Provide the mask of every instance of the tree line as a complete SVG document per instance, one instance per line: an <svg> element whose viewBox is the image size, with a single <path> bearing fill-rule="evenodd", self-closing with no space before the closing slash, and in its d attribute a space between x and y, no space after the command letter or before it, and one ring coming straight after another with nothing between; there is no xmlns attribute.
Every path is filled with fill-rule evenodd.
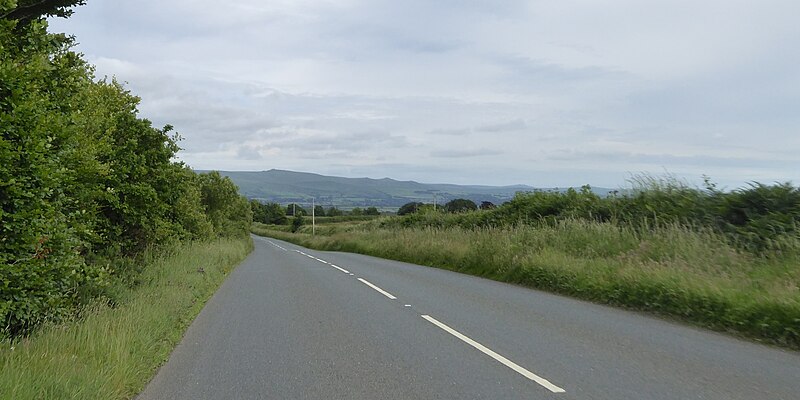
<svg viewBox="0 0 800 400"><path fill-rule="evenodd" d="M72 49L76 41L71 36L48 32L47 16L69 17L74 6L85 3L78 0L0 0L0 266L0 335L25 334L40 323L69 317L95 298L110 298L113 285L135 281L138 263L132 262L148 249L184 240L200 240L229 235L247 235L252 211L231 180L216 173L198 174L175 158L180 138L169 125L159 128L137 114L140 99L114 80L96 79L91 65Z"/></svg>
<svg viewBox="0 0 800 400"><path fill-rule="evenodd" d="M404 219L386 222L391 225L440 227L459 226L465 228L498 227L522 225L553 224L561 220L574 219L608 223L641 231L665 225L679 225L695 230L711 230L722 234L739 249L760 255L783 255L800 250L800 189L789 182L772 184L752 183L745 187L734 190L721 190L707 178L703 188L692 187L672 177L660 178L648 176L632 177L632 188L624 191L615 191L606 196L599 196L587 185L578 190L518 192L513 199L498 206L479 207L485 212L474 212L478 207L463 201L445 204L444 210L450 213L433 212L430 204L410 203L402 207L397 214L405 215Z"/></svg>
<svg viewBox="0 0 800 400"><path fill-rule="evenodd" d="M299 204L291 203L284 207L278 203L272 202L263 203L255 199L251 199L250 204L253 215L253 221L268 224L282 225L288 223L288 217L307 216L311 216L311 212ZM343 210L333 206L326 208L321 205L316 205L313 210L315 216L320 217L359 216L376 216L381 215L380 211L375 207L370 207L364 208L356 207L349 210Z"/></svg>
<svg viewBox="0 0 800 400"><path fill-rule="evenodd" d="M489 201L482 201L480 205L469 199L457 198L447 202L438 210L440 210L450 213L461 213L479 210L490 210L496 208L495 204ZM400 207L397 212L397 215L401 216L415 213L421 211L432 210L436 210L436 206L433 204L428 204L420 202L409 202Z"/></svg>

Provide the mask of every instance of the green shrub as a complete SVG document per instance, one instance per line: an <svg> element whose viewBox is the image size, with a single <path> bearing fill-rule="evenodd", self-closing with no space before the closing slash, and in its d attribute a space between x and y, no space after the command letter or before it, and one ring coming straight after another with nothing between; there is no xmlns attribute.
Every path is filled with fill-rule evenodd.
<svg viewBox="0 0 800 400"><path fill-rule="evenodd" d="M213 174L199 176L175 160L179 138L170 125L160 129L138 115L139 99L115 81L95 80L92 67L71 49L75 41L66 35L47 33L46 15L70 15L70 7L83 1L57 1L31 7L12 1L0 1L0 234L0 335L22 335L44 321L56 321L69 316L96 296L108 296L112 281L134 282L138 263L125 261L139 256L148 248L169 245L179 240L206 239L216 235L246 235L251 220L250 207L230 181Z"/></svg>

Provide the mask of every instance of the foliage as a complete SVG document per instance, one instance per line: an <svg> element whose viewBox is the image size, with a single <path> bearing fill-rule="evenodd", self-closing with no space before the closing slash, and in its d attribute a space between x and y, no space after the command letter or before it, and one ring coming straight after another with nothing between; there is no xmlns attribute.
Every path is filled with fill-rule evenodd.
<svg viewBox="0 0 800 400"><path fill-rule="evenodd" d="M335 207L331 207L326 211L325 216L332 217L341 216L345 214L342 211Z"/></svg>
<svg viewBox="0 0 800 400"><path fill-rule="evenodd" d="M409 202L400 207L397 213L397 215L401 216L411 214L416 212L425 205L423 204L425 203L417 202Z"/></svg>
<svg viewBox="0 0 800 400"><path fill-rule="evenodd" d="M252 212L248 200L239 194L236 185L227 177L222 177L216 170L212 172L198 175L198 179L201 192L201 202L218 236L227 236L246 235L252 220Z"/></svg>
<svg viewBox="0 0 800 400"><path fill-rule="evenodd" d="M372 216L376 216L380 215L380 213L378 209L376 207L372 206L370 207L369 207L364 210L364 215Z"/></svg>
<svg viewBox="0 0 800 400"><path fill-rule="evenodd" d="M304 223L304 220L303 215L298 212L292 219L291 232L297 232Z"/></svg>
<svg viewBox="0 0 800 400"><path fill-rule="evenodd" d="M293 203L287 205L285 214L288 216L295 216L295 212L299 215L309 215L309 213L301 206L297 204Z"/></svg>
<svg viewBox="0 0 800 400"><path fill-rule="evenodd" d="M44 16L50 16L67 17L73 14L71 7L85 4L85 0L20 0L16 2L7 0L8 5L4 5L0 10L0 19L15 20L21 27Z"/></svg>
<svg viewBox="0 0 800 400"><path fill-rule="evenodd" d="M601 222L575 218L564 218L548 224L466 228L456 225L445 227L418 226L405 228L385 220L344 224L317 230L315 237L304 231L298 235L256 226L253 233L274 237L321 250L347 251L438 267L565 294L584 299L667 315L700 325L794 348L800 348L800 267L800 240L784 243L784 253L779 257L766 258L755 256L732 245L726 235L710 229L699 229L676 224L665 224L645 230L621 226L614 222ZM458 214L422 213L391 219L436 218L440 221L457 220Z"/></svg>
<svg viewBox="0 0 800 400"><path fill-rule="evenodd" d="M12 341L0 340L0 398L20 400L27 399L133 399L144 387L180 340L189 324L232 270L253 248L249 236L200 242L196 241L183 243L146 254L142 258L141 284L135 287L120 287L120 299L116 304L94 303L84 309L81 318L57 325L45 325L23 340Z"/></svg>
<svg viewBox="0 0 800 400"><path fill-rule="evenodd" d="M0 335L24 334L42 322L63 320L96 296L111 296L109 289L115 281L134 282L139 263L125 261L125 257L137 257L150 246L162 246L178 240L209 238L216 235L244 235L250 227L250 209L230 181L213 174L199 176L174 159L178 149L179 136L171 133L172 127L157 128L137 114L139 99L115 81L95 80L92 67L70 49L74 40L64 35L47 33L46 15L66 16L72 12L69 7L81 1L11 1L0 1L0 235Z"/></svg>
<svg viewBox="0 0 800 400"><path fill-rule="evenodd" d="M473 201L466 199L453 199L445 204L444 207L447 212L454 213L461 213L465 212L474 211L478 209L477 205Z"/></svg>
<svg viewBox="0 0 800 400"><path fill-rule="evenodd" d="M288 222L285 211L280 204L272 202L264 204L257 200L250 200L251 209L253 214L253 221L256 222L268 224L276 224L280 225Z"/></svg>
<svg viewBox="0 0 800 400"><path fill-rule="evenodd" d="M671 177L659 179L645 176L634 178L632 189L606 197L597 196L588 185L578 190L570 189L564 192L546 191L520 192L512 200L497 207L480 212L468 212L455 215L428 212L406 213L403 219L389 221L385 224L406 227L460 227L465 228L506 227L521 225L551 225L566 219L576 219L599 222L611 222L621 227L644 231L676 223L697 230L712 230L721 234L740 249L763 256L774 256L786 251L787 244L800 239L800 189L788 183L769 185L754 183L747 187L728 192L717 190L713 184L707 182L705 189L693 188Z"/></svg>

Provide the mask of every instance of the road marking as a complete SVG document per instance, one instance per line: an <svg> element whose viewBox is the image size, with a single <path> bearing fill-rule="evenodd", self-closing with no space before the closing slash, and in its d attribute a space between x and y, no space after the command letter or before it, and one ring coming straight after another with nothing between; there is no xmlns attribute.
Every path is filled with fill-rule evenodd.
<svg viewBox="0 0 800 400"><path fill-rule="evenodd" d="M328 264L331 266L339 270L344 273L352 275L350 272L344 269L333 264Z"/></svg>
<svg viewBox="0 0 800 400"><path fill-rule="evenodd" d="M261 239L276 247L284 251L286 251L288 250L279 245L269 240L263 239Z"/></svg>
<svg viewBox="0 0 800 400"><path fill-rule="evenodd" d="M403 306L407 307L411 307L411 305L410 304L406 304Z"/></svg>
<svg viewBox="0 0 800 400"><path fill-rule="evenodd" d="M533 373L486 347L455 330L428 315L421 315L421 317L468 344L491 357L520 374L544 387L554 393L564 393L565 390L553 384L547 380Z"/></svg>
<svg viewBox="0 0 800 400"><path fill-rule="evenodd" d="M395 301L396 297L380 288L376 286L362 278L358 278L358 280L370 287L389 298Z"/></svg>
<svg viewBox="0 0 800 400"><path fill-rule="evenodd" d="M327 261L321 259L309 254L303 252L299 250L294 250L294 251L323 263L327 264L339 270L344 273L349 274L352 276L353 274L348 271L333 264Z"/></svg>

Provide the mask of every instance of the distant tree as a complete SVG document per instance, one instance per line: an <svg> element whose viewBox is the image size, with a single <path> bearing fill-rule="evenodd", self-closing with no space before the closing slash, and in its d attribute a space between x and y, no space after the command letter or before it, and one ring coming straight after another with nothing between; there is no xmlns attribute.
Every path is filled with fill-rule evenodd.
<svg viewBox="0 0 800 400"><path fill-rule="evenodd" d="M397 213L397 215L401 215L400 216L409 214L417 212L418 210L424 206L424 203L418 202L409 202L400 207Z"/></svg>
<svg viewBox="0 0 800 400"><path fill-rule="evenodd" d="M330 207L325 215L331 217L338 216L342 216L343 214L343 212L337 208L335 207Z"/></svg>
<svg viewBox="0 0 800 400"><path fill-rule="evenodd" d="M295 215L292 221L291 232L296 233L304 223L304 220L302 214L300 214L299 209L297 215Z"/></svg>
<svg viewBox="0 0 800 400"><path fill-rule="evenodd" d="M264 206L259 200L251 199L249 203L250 204L254 222L265 223L266 219L266 211Z"/></svg>
<svg viewBox="0 0 800 400"><path fill-rule="evenodd" d="M482 201L480 205L480 209L483 210L488 210L496 208L496 205L493 203L489 201Z"/></svg>
<svg viewBox="0 0 800 400"><path fill-rule="evenodd" d="M252 214L250 205L247 199L239 195L237 186L227 177L223 177L216 171L198 175L198 182L200 186L201 202L216 233L221 236L246 235L249 231L252 220Z"/></svg>
<svg viewBox="0 0 800 400"><path fill-rule="evenodd" d="M326 215L324 207L320 205L316 205L314 208L314 212L315 216L324 216Z"/></svg>
<svg viewBox="0 0 800 400"><path fill-rule="evenodd" d="M263 206L265 217L265 223L271 224L282 225L288 222L285 211L281 205L277 203L272 202L264 205Z"/></svg>
<svg viewBox="0 0 800 400"><path fill-rule="evenodd" d="M355 207L350 211L350 215L357 216L365 215L364 214L364 210L358 207Z"/></svg>
<svg viewBox="0 0 800 400"><path fill-rule="evenodd" d="M473 201L466 199L454 199L445 204L444 207L446 211L452 213L456 213L472 211L477 210L477 205Z"/></svg>
<svg viewBox="0 0 800 400"><path fill-rule="evenodd" d="M306 210L301 206L297 204L293 203L292 203L287 206L286 213L287 216L295 216L295 211L296 211L298 215L306 215L308 214Z"/></svg>
<svg viewBox="0 0 800 400"><path fill-rule="evenodd" d="M375 216L380 215L380 214L379 210L375 207L369 207L364 211L364 215L371 215Z"/></svg>

